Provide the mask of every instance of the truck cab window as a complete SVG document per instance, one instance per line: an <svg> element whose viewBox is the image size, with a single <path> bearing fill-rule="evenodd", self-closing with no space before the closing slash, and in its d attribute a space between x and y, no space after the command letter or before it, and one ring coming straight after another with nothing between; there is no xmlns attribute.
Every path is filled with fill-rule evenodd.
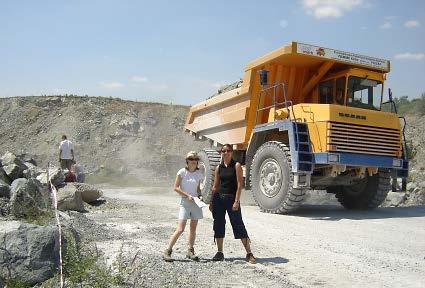
<svg viewBox="0 0 425 288"><path fill-rule="evenodd" d="M336 81L332 79L321 83L319 85L319 103L324 104L331 104L333 103L334 95L334 81Z"/></svg>
<svg viewBox="0 0 425 288"><path fill-rule="evenodd" d="M375 80L364 78L350 76L348 82L348 94L347 105L349 106L361 108L366 109L376 110L380 110L382 93L382 82Z"/></svg>

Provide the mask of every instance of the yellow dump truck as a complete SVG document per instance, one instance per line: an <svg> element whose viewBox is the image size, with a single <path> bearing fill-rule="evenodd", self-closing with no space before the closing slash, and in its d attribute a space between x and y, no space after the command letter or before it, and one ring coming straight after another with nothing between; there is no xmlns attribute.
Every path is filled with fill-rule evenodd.
<svg viewBox="0 0 425 288"><path fill-rule="evenodd" d="M203 199L210 201L214 171L220 160L220 155L216 147L226 144L233 145L235 159L244 166L245 187L252 190L253 197L263 211L274 213L286 213L294 210L303 202L307 189L324 190L335 194L340 203L348 209L371 209L381 205L391 187L391 179L407 178L408 164L403 126L394 109L383 112L383 88L386 75L390 70L390 62L386 60L298 42L292 42L251 62L246 67L242 79L202 102L191 107L184 128L198 140L207 140L212 148L200 151L200 165L206 174L202 187ZM390 94L388 104L394 104Z"/></svg>

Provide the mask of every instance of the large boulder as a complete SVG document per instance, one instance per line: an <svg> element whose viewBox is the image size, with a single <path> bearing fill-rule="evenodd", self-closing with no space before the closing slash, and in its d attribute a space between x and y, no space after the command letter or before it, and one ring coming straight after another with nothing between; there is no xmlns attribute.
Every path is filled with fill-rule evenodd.
<svg viewBox="0 0 425 288"><path fill-rule="evenodd" d="M82 196L82 200L87 203L90 203L95 201L103 195L103 192L95 187L91 185L83 183L70 183L67 185L74 185L81 194Z"/></svg>
<svg viewBox="0 0 425 288"><path fill-rule="evenodd" d="M81 193L74 184L75 183L68 183L63 187L58 189L57 197L58 205L58 209L62 211L72 210L81 212L85 211Z"/></svg>
<svg viewBox="0 0 425 288"><path fill-rule="evenodd" d="M52 184L56 187L62 186L63 185L65 180L65 176L63 172L60 168L51 168L50 170L49 168L49 173ZM37 180L44 185L47 185L48 180L47 179L47 172L43 172L36 177Z"/></svg>
<svg viewBox="0 0 425 288"><path fill-rule="evenodd" d="M9 198L10 196L10 188L8 184L4 182L0 179L0 198L3 197Z"/></svg>
<svg viewBox="0 0 425 288"><path fill-rule="evenodd" d="M47 189L43 188L37 180L31 179L19 178L12 182L11 189L10 207L12 215L18 218L25 218L39 215L45 210L49 207L50 201L49 193Z"/></svg>
<svg viewBox="0 0 425 288"><path fill-rule="evenodd" d="M8 177L12 180L14 180L19 178L23 176L23 171L28 168L27 167L22 160L17 157L17 156L10 152L6 152L2 157L2 161L3 169Z"/></svg>
<svg viewBox="0 0 425 288"><path fill-rule="evenodd" d="M55 226L41 226L23 223L16 221L5 221L0 223L0 278L18 280L27 285L34 285L42 282L54 276L58 266L58 257L59 253L58 238L58 228Z"/></svg>

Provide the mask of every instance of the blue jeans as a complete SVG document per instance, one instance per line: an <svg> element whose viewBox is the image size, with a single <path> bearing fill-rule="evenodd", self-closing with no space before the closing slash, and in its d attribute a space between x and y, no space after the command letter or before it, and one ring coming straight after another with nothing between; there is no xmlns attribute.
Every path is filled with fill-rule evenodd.
<svg viewBox="0 0 425 288"><path fill-rule="evenodd" d="M242 219L241 209L239 205L239 209L235 211L231 210L234 203L235 197L236 196L227 194L214 193L213 200L213 206L212 213L214 221L213 227L214 233L214 238L224 238L225 234L225 223L226 225L225 215L227 210L231 224L233 230L234 238L239 239L248 238L248 235Z"/></svg>

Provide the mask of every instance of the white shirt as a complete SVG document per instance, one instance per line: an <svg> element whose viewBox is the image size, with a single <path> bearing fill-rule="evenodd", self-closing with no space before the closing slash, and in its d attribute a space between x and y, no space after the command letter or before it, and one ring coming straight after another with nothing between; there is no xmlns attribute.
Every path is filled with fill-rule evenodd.
<svg viewBox="0 0 425 288"><path fill-rule="evenodd" d="M198 197L197 187L201 180L203 180L204 176L199 170L195 170L194 172L191 172L185 168L183 168L178 171L177 175L181 177L181 182L180 187L183 191L187 193L193 197Z"/></svg>
<svg viewBox="0 0 425 288"><path fill-rule="evenodd" d="M60 158L63 159L72 159L71 149L72 151L73 149L73 143L67 139L65 140L64 140L60 143L59 148L61 150L61 154Z"/></svg>

